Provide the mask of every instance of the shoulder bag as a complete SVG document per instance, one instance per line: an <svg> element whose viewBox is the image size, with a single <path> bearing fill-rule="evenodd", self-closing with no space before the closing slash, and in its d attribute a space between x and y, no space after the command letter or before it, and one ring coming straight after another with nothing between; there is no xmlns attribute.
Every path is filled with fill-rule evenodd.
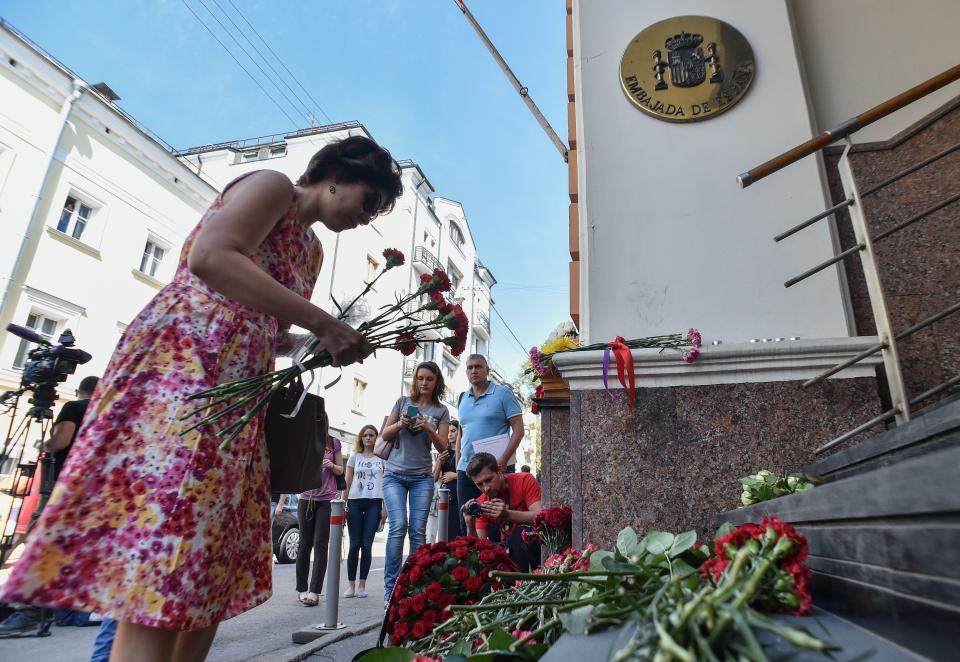
<svg viewBox="0 0 960 662"><path fill-rule="evenodd" d="M272 491L286 493L298 493L323 487L323 463L328 433L328 420L325 412L324 401L320 396L304 391L303 383L299 380L279 390L268 405L264 421L264 427L270 465ZM303 402L294 416L289 416L296 408L302 396Z"/></svg>

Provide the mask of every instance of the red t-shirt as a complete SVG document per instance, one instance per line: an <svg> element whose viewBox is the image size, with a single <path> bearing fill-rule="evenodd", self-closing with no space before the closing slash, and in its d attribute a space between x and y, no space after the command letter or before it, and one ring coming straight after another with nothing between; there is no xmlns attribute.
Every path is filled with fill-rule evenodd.
<svg viewBox="0 0 960 662"><path fill-rule="evenodd" d="M531 505L541 500L541 488L537 480L532 474L522 472L518 473L505 474L508 487L507 499L503 499L503 495L498 497L508 502L508 510L521 511L529 511ZM481 516L476 519L476 529L481 530L487 530L497 525L494 519L485 516ZM481 495L475 500L480 504L491 501L486 495ZM504 530L509 531L516 524L509 522L503 522Z"/></svg>

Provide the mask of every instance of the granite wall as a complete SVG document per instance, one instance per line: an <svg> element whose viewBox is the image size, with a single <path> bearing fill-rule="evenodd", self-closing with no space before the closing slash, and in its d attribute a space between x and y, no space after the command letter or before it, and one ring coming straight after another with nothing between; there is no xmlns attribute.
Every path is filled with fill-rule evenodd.
<svg viewBox="0 0 960 662"><path fill-rule="evenodd" d="M638 389L636 409L629 414L622 390L614 402L605 391L574 391L568 416L561 407L543 410L543 477L550 504L568 503L574 511L573 541L576 546L589 542L610 546L621 528L629 525L640 531L652 529L675 531L695 529L703 536L712 535L717 514L738 505L741 488L737 479L765 467L774 471L797 471L814 459L814 448L879 413L875 379L869 378L833 380L812 389L804 389L795 381Z"/></svg>
<svg viewBox="0 0 960 662"><path fill-rule="evenodd" d="M911 226L875 244L879 270L893 327L897 332L960 301L960 202L955 202ZM960 142L960 101L959 97L887 142L856 144L850 153L850 162L861 193L900 171ZM864 207L869 229L874 236L932 205L960 192L960 154L959 150L865 198ZM960 314L955 314L900 342L899 349L908 393L912 398L960 373ZM872 335L876 333L859 257L853 256L844 261L858 335ZM836 166L842 149L831 147L824 156L834 204L841 202L844 196ZM838 235L843 249L856 244L846 211L837 214Z"/></svg>

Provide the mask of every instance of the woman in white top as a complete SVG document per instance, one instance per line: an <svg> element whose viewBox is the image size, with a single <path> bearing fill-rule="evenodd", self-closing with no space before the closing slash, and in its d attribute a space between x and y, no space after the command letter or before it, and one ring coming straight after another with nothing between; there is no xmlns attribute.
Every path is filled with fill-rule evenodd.
<svg viewBox="0 0 960 662"><path fill-rule="evenodd" d="M361 429L346 467L347 519L350 544L347 560L348 588L342 597L349 598L367 598L365 586L372 560L372 545L384 511L382 507L384 462L373 453L378 434L377 427L367 424ZM360 568L359 586L356 585L358 561Z"/></svg>

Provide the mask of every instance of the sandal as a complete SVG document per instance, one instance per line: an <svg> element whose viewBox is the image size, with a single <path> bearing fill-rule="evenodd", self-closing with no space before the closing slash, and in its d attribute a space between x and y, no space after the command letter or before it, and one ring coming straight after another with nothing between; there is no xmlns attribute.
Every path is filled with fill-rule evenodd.
<svg viewBox="0 0 960 662"><path fill-rule="evenodd" d="M305 606L317 606L319 601L315 594L307 592L301 592L299 595L299 602Z"/></svg>

